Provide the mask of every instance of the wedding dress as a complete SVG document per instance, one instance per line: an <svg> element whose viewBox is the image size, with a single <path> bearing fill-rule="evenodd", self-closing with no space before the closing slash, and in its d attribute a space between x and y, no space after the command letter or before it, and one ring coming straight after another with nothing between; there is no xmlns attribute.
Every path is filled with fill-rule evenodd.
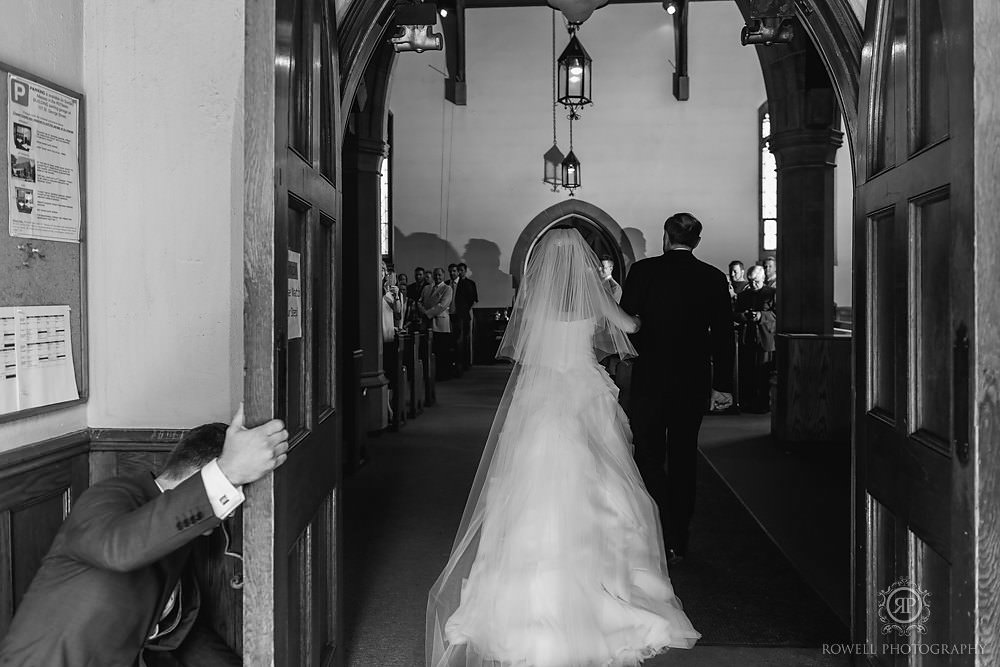
<svg viewBox="0 0 1000 667"><path fill-rule="evenodd" d="M668 648L690 648L700 636L686 617L669 581L656 506L645 490L632 458L630 429L617 400L617 388L598 362L599 353L635 354L625 336L615 324L611 301L599 280L597 258L574 229L549 231L533 254L500 354L517 361L496 417L452 553L429 598L426 642L427 664L431 667L593 667L634 665Z"/></svg>

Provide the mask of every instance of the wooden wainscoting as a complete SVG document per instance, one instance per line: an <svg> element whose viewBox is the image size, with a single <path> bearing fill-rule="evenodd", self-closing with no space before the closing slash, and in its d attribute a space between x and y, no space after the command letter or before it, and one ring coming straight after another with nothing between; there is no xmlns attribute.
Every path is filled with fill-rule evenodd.
<svg viewBox="0 0 1000 667"><path fill-rule="evenodd" d="M83 430L0 454L0 637L6 633L15 609L35 574L41 561L73 503L88 486L88 467L89 433Z"/></svg>
<svg viewBox="0 0 1000 667"><path fill-rule="evenodd" d="M849 445L851 434L851 336L838 335L780 334L776 336L777 391L775 404L772 408L772 433L780 442L837 442Z"/></svg>

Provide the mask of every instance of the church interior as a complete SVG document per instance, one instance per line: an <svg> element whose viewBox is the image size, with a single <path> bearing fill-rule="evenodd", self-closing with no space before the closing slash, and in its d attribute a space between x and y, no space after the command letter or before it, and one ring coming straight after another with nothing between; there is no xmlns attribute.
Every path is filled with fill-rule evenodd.
<svg viewBox="0 0 1000 667"><path fill-rule="evenodd" d="M238 0L116 3L103 0L36 0L0 8L0 66L7 89L1 107L12 161L0 210L10 223L0 242L5 375L0 411L0 640L73 504L88 487L113 477L158 470L183 435L198 424L229 421L242 404L248 425L281 418L290 434L285 465L243 489L247 501L198 547L203 618L247 665L423 666L427 595L448 554L512 365L495 357L531 253L552 229L575 228L623 286L634 263L663 254L664 219L687 210L705 225L696 256L727 274L734 260L747 269L772 261L775 325L760 409L708 410L701 425L692 545L669 575L701 639L692 650L671 650L646 665L993 665L1000 661L998 609L1000 473L1000 234L997 230L1000 54L992 46L1000 11L989 3L906 0ZM445 334L414 313L425 289L417 274L462 264L476 287L464 333ZM29 128L17 105L19 82L67 100L78 113L62 138L45 122ZM20 351L22 328L35 311L66 327L58 373ZM43 193L43 149L64 145L66 196ZM386 275L401 276L402 312L385 332ZM630 365L607 366L628 411Z"/></svg>

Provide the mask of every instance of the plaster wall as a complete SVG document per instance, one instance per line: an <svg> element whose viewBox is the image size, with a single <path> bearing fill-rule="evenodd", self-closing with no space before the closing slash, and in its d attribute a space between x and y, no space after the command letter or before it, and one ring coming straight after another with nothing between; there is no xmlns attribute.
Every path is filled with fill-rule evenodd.
<svg viewBox="0 0 1000 667"><path fill-rule="evenodd" d="M44 2L3 2L0 24L0 61L63 86L76 90L83 90L83 69L81 56L83 47L82 3L77 0L48 0ZM0 424L0 452L23 445L86 428L86 406L76 407ZM2 221L2 233L6 233L7 221ZM6 91L6 80L1 84Z"/></svg>
<svg viewBox="0 0 1000 667"><path fill-rule="evenodd" d="M755 51L739 45L739 33L744 22L734 3L713 2L690 5L689 44L690 101L678 102L670 92L674 54L672 22L659 3L613 5L598 10L582 27L579 37L593 59L595 106L582 110L582 119L574 125L573 148L582 163L582 187L575 195L607 212L626 232L638 258L661 254L662 221L674 211L690 211L706 224L699 257L723 269L731 259L756 260L758 227L757 110L766 97ZM397 269L412 275L413 266L438 266L465 259L479 285L482 307L510 304L510 255L517 237L535 214L566 198L565 192L552 193L542 182L542 155L552 144L551 11L544 7L467 10L468 106L455 106L443 100L444 53L403 53L397 58L389 100L394 119L394 258ZM837 303L849 304L850 245L838 259ZM850 200L837 197L842 230L838 230L838 255L850 240ZM568 124L561 106L557 123L559 148L569 151ZM838 183L850 181L847 148L840 150ZM560 18L557 28L557 51L561 51L567 38Z"/></svg>
<svg viewBox="0 0 1000 667"><path fill-rule="evenodd" d="M244 0L228 0L125 3L89 0L84 5L83 83L88 96L89 268L91 392L87 422L94 427L146 427L185 428L209 421L227 421L242 392L242 241Z"/></svg>

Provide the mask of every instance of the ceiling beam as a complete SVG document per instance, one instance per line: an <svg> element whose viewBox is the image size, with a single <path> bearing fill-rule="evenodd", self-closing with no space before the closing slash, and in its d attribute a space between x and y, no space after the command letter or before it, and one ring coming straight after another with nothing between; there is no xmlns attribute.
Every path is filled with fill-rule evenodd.
<svg viewBox="0 0 1000 667"><path fill-rule="evenodd" d="M467 5L467 0L438 0L438 8L447 9L447 16L440 18L444 35L446 63L448 75L445 81L445 98L454 104L462 106L466 105L467 93L466 70L466 36L465 9Z"/></svg>
<svg viewBox="0 0 1000 667"><path fill-rule="evenodd" d="M470 9L479 8L529 7L544 6L548 6L546 0L466 0L466 7ZM609 5L620 4L637 4L660 3L662 0L609 0ZM732 0L690 0L688 1L709 2L730 1Z"/></svg>

